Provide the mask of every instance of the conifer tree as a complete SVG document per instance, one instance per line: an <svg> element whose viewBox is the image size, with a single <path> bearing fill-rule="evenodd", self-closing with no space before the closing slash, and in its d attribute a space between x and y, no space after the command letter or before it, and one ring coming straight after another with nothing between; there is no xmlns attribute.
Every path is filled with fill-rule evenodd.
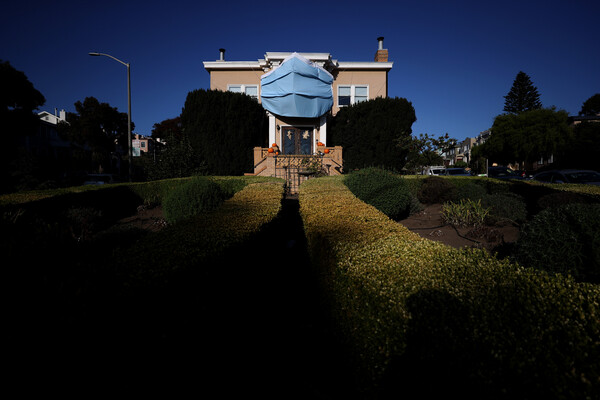
<svg viewBox="0 0 600 400"><path fill-rule="evenodd" d="M540 99L540 95L537 89L533 84L529 76L521 70L517 75L509 92L505 97L505 102L504 111L509 113L518 114L524 112L543 108Z"/></svg>

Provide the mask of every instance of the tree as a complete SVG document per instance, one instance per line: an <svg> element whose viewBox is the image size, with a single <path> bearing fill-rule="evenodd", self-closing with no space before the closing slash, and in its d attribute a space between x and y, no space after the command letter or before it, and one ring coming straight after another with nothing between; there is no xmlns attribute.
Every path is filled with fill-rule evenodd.
<svg viewBox="0 0 600 400"><path fill-rule="evenodd" d="M0 86L2 89L0 92L0 116L3 141L11 140L11 137L15 135L25 135L34 132L37 127L40 119L34 111L45 103L45 98L32 84L24 73L11 66L9 62L0 60Z"/></svg>
<svg viewBox="0 0 600 400"><path fill-rule="evenodd" d="M154 180L181 177L186 177L205 173L206 167L198 158L191 145L188 137L183 134L180 116L174 118L165 120L159 123L154 124L151 137L155 139L161 139L161 142L155 142L154 147L155 154L149 155L142 158L146 174L149 180Z"/></svg>
<svg viewBox="0 0 600 400"><path fill-rule="evenodd" d="M188 93L181 115L181 123L184 135L189 141L196 157L195 165L206 165L208 173L216 175L240 175L246 172L253 171L253 148L257 146L265 146L268 138L268 119L265 111L260 104L251 97L241 93L225 92L200 89Z"/></svg>
<svg viewBox="0 0 600 400"><path fill-rule="evenodd" d="M575 168L588 169L600 171L600 159L598 156L600 153L600 122L593 122L585 121L573 126L573 132L574 138L567 150L567 155L564 160L559 160L561 165L566 168Z"/></svg>
<svg viewBox="0 0 600 400"><path fill-rule="evenodd" d="M165 139L175 136L178 138L182 138L183 132L181 121L181 117L179 116L170 119L166 119L158 123L155 123L152 130L151 137L155 139Z"/></svg>
<svg viewBox="0 0 600 400"><path fill-rule="evenodd" d="M30 188L26 181L35 181L37 159L25 150L24 138L37 132L40 120L35 111L45 103L45 98L34 86L23 72L17 70L7 61L0 60L0 135L2 142L0 153L0 193L5 193L24 188Z"/></svg>
<svg viewBox="0 0 600 400"><path fill-rule="evenodd" d="M59 122L57 129L62 137L81 146L89 146L92 154L92 169L102 169L108 171L113 170L118 167L112 165L111 154L117 150L116 145L118 143L125 153L128 148L128 115L119 111L107 103L100 103L95 97L88 97L82 102L78 100L75 104L76 113L67 113L67 122ZM132 121L132 131L134 126Z"/></svg>
<svg viewBox="0 0 600 400"><path fill-rule="evenodd" d="M444 160L441 154L451 148L456 144L457 140L449 137L448 133L437 138L426 133L421 134L417 137L400 137L397 141L397 146L410 149L407 156L406 168L416 173L420 173L426 166L442 165Z"/></svg>
<svg viewBox="0 0 600 400"><path fill-rule="evenodd" d="M600 93L594 95L584 102L581 109L579 113L580 116L594 116L600 114Z"/></svg>
<svg viewBox="0 0 600 400"><path fill-rule="evenodd" d="M519 114L504 114L497 116L491 129L492 134L488 140L480 146L479 153L493 162L505 164L516 162L534 162L542 157L547 158L551 156L558 158L564 155L568 146L572 139L572 132L568 122L568 115L566 111L557 111L553 108L527 111Z"/></svg>
<svg viewBox="0 0 600 400"><path fill-rule="evenodd" d="M411 102L403 98L378 98L352 105L341 109L332 120L328 130L333 145L343 146L344 152L344 168L348 170L359 169L372 166L400 171L406 165L406 158L409 153L409 147L397 146L405 138L411 138L412 125L416 120L415 111Z"/></svg>
<svg viewBox="0 0 600 400"><path fill-rule="evenodd" d="M537 89L533 84L529 76L521 70L517 75L509 92L505 97L505 102L504 111L509 113L518 114L524 112L543 108L540 100L540 96Z"/></svg>

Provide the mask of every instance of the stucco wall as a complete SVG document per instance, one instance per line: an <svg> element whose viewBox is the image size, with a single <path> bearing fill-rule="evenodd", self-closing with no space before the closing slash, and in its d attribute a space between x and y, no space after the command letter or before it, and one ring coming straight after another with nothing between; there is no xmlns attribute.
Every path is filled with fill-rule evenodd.
<svg viewBox="0 0 600 400"><path fill-rule="evenodd" d="M339 111L338 102L338 86L343 85L368 85L369 89L368 90L369 99L373 99L379 97L387 97L387 71L345 70L347 71L339 71L333 84L334 104L331 112L335 115Z"/></svg>

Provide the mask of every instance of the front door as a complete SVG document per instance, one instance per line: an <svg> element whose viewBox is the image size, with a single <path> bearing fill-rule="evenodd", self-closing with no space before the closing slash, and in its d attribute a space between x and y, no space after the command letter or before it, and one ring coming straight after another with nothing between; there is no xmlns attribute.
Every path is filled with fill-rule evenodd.
<svg viewBox="0 0 600 400"><path fill-rule="evenodd" d="M305 128L283 127L283 154L292 154L311 155L312 153L313 132L311 128Z"/></svg>

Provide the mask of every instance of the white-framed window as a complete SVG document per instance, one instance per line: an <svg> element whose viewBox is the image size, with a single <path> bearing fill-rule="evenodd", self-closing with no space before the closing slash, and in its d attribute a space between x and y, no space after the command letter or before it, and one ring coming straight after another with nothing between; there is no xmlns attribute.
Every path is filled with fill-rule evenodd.
<svg viewBox="0 0 600 400"><path fill-rule="evenodd" d="M338 106L342 107L355 104L360 102L367 101L369 97L369 85L338 85Z"/></svg>
<svg viewBox="0 0 600 400"><path fill-rule="evenodd" d="M243 93L251 97L255 100L258 101L258 91L259 93L258 85L235 84L230 84L232 85L228 85L228 91L239 93Z"/></svg>

